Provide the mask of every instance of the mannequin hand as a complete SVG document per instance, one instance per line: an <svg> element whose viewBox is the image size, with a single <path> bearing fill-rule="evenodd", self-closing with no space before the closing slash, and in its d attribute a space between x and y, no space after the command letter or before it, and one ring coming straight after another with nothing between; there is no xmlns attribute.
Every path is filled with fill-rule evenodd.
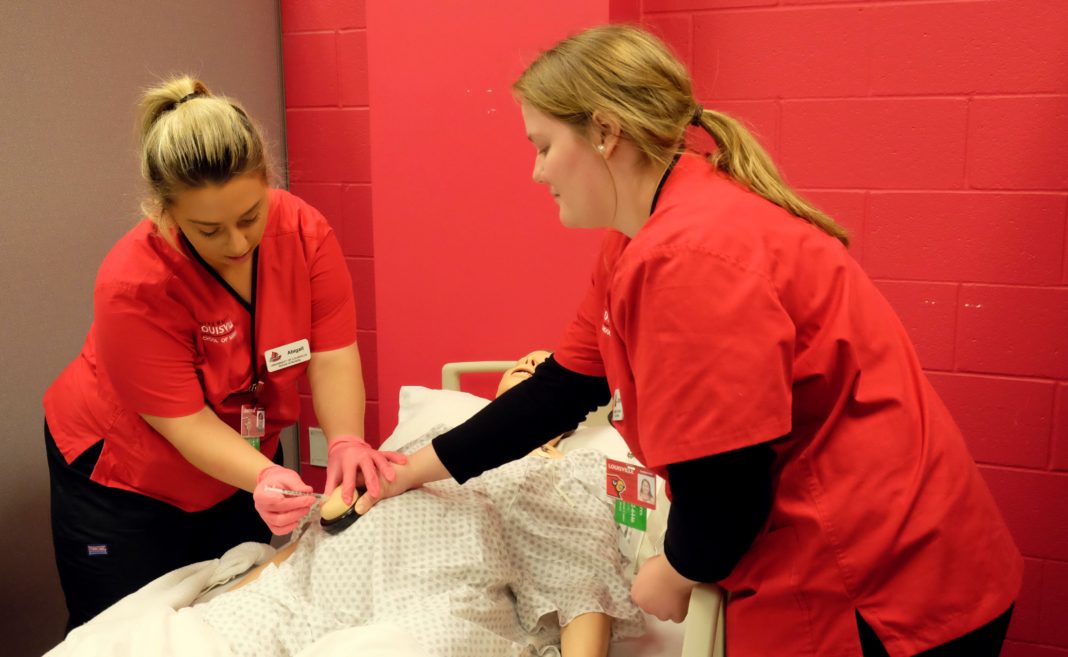
<svg viewBox="0 0 1068 657"><path fill-rule="evenodd" d="M631 597L638 607L661 620L670 620L680 624L687 615L691 591L697 582L684 577L675 570L663 555L655 555L647 560L641 567L632 585Z"/></svg>
<svg viewBox="0 0 1068 657"><path fill-rule="evenodd" d="M360 497L355 506L355 510L360 516L368 512L378 501L401 494L420 485L412 481L412 468L410 464L398 464L395 478L391 481L383 481L377 495L371 493L369 489Z"/></svg>
<svg viewBox="0 0 1068 657"><path fill-rule="evenodd" d="M312 496L293 497L265 489L269 487L312 493L312 488L305 483L296 472L278 465L273 465L262 469L257 478L257 484L253 494L255 508L275 535L283 535L289 533L295 529L299 521L310 509L317 500Z"/></svg>
<svg viewBox="0 0 1068 657"><path fill-rule="evenodd" d="M354 436L343 436L334 440L330 445L328 452L327 477L324 492L328 496L340 483L344 502L347 506L352 503L358 475L362 475L362 481L368 493L377 496L380 492L379 471L383 474L387 481L392 482L396 476L392 464L407 464L407 456L397 452L381 452L372 448L363 440Z"/></svg>

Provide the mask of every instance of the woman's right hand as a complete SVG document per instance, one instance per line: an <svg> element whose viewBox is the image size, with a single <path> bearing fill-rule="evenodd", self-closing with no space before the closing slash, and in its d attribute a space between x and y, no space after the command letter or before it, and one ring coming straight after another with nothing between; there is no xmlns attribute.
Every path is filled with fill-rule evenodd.
<svg viewBox="0 0 1068 657"><path fill-rule="evenodd" d="M307 493L313 493L312 488L306 484L296 472L278 465L272 465L265 468L259 473L253 496L256 510L275 535L284 535L293 531L301 520L316 502L316 498L310 494L305 496L287 496L277 490L289 490Z"/></svg>

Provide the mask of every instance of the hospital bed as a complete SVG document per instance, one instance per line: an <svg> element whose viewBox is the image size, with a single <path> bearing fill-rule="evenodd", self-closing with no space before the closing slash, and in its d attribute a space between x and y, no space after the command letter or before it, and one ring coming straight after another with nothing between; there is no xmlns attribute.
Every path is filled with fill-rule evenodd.
<svg viewBox="0 0 1068 657"><path fill-rule="evenodd" d="M172 656L194 654L206 657L230 657L228 646L189 609L232 586L232 577L269 558L274 551L267 545L248 543L238 546L219 559L187 566L165 575L123 599L78 630L45 657L101 657L119 654ZM646 634L613 643L608 654L612 657L723 657L724 612L720 590L713 586L698 586L692 594L687 622L680 625L646 616ZM514 366L514 361L447 364L443 370L442 390L410 386L401 388L397 427L381 447L385 449L400 447L442 425L456 426L489 403L486 399L460 391L460 374L479 372L499 372ZM362 626L331 633L301 653L301 657L338 657L351 653L351 646L360 644L363 657L396 657L418 654L400 649L406 637L390 634L390 628ZM594 413L561 446L562 452L584 447L600 451L609 458L634 461L620 435L607 423L607 413L602 409ZM648 530L629 557L631 572L635 572L644 558L652 554L666 527L667 504L662 502L648 520ZM664 500L661 481L660 500Z"/></svg>
<svg viewBox="0 0 1068 657"><path fill-rule="evenodd" d="M725 598L723 592L718 586L701 584L692 592L687 619L683 624L661 621L650 615L646 615L647 632L645 636L612 644L609 657L724 657ZM564 452L581 446L596 449L617 460L633 460L618 432L609 424L609 408L603 407L590 413L574 436L560 444ZM462 375L501 372L515 366L515 361L470 361L445 364L442 369L442 391L461 392ZM661 481L658 508L649 522L649 533L660 533L648 543L655 544L662 537L665 527L668 506ZM453 397L451 402L457 408L447 409L447 402L437 409L438 413L455 413L467 417L479 409L470 410L461 397ZM650 554L646 550L634 556L635 568Z"/></svg>

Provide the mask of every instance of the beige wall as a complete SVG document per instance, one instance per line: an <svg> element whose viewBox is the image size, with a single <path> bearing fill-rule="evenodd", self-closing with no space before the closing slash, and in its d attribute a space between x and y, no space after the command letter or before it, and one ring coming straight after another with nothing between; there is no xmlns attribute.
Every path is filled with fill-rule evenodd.
<svg viewBox="0 0 1068 657"><path fill-rule="evenodd" d="M284 142L277 0L106 1L102 0L1 0L0 5L0 415L3 419L0 446L0 643L6 656L39 655L60 639L65 613L54 565L50 536L48 480L43 447L41 397L48 384L78 352L91 320L91 293L97 267L110 246L135 223L141 187L136 165L132 112L139 89L172 72L196 72L213 88L242 100L262 123L280 163Z"/></svg>

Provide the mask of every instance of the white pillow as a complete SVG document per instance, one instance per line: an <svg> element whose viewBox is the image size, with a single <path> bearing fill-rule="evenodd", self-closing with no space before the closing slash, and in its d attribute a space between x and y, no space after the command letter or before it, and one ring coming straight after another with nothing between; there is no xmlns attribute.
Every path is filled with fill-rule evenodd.
<svg viewBox="0 0 1068 657"><path fill-rule="evenodd" d="M592 449L601 452L611 459L624 462L638 464L637 460L630 452L621 435L614 427L605 425L599 426L581 426L571 435L560 442L559 449L565 453L580 448Z"/></svg>
<svg viewBox="0 0 1068 657"><path fill-rule="evenodd" d="M398 424L392 433L383 443L379 449L396 450L425 434L437 425L445 425L451 428L464 422L488 404L489 400L465 392L434 389L418 386L401 386L399 397Z"/></svg>

